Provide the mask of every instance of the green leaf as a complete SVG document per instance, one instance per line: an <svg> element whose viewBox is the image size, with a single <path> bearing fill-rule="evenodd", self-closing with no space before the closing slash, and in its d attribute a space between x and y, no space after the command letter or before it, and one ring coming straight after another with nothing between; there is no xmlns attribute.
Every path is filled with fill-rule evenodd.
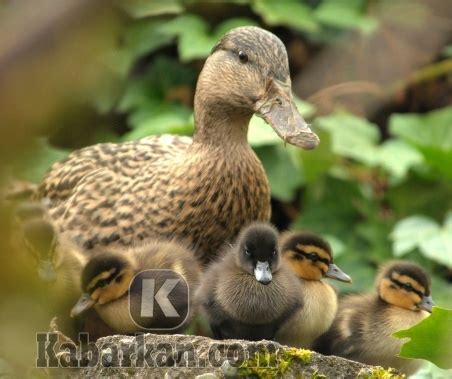
<svg viewBox="0 0 452 379"><path fill-rule="evenodd" d="M374 165L378 162L376 157L377 153L376 145L379 138L379 133L376 126L366 120L344 112L338 112L327 116L316 119L316 124L325 130L330 132L332 140L332 149L334 153L345 157L352 158L369 165Z"/></svg>
<svg viewBox="0 0 452 379"><path fill-rule="evenodd" d="M254 0L252 7L254 11L260 15L268 25L282 25L295 28L302 31L311 32L316 32L319 28L317 21L316 21L311 8L296 0L277 1L271 0Z"/></svg>
<svg viewBox="0 0 452 379"><path fill-rule="evenodd" d="M401 256L418 247L423 255L430 259L435 261L448 267L452 267L452 212L447 212L446 219L443 227L441 227L433 220L424 216L412 216L402 220L397 223L391 235L393 242L393 251L396 256Z"/></svg>
<svg viewBox="0 0 452 379"><path fill-rule="evenodd" d="M203 58L207 56L215 42L208 34L208 25L200 16L189 14L184 14L166 23L159 28L159 31L168 36L178 36L179 41L178 46L179 56L183 62L198 58Z"/></svg>
<svg viewBox="0 0 452 379"><path fill-rule="evenodd" d="M402 256L415 248L424 240L430 238L438 231L438 224L433 220L427 217L420 215L416 215L404 219L398 222L395 226L390 236L393 242L393 249L395 256Z"/></svg>
<svg viewBox="0 0 452 379"><path fill-rule="evenodd" d="M296 189L302 184L302 180L301 173L296 161L293 158L290 152L290 147L284 148L284 145L275 145L273 146L262 146L255 149L255 150L265 169L270 185L271 191L273 196L283 201L291 201L295 194Z"/></svg>
<svg viewBox="0 0 452 379"><path fill-rule="evenodd" d="M365 9L365 1L361 0L323 0L319 7L316 8L315 15L320 22L326 25L338 28L351 29L358 28L365 31L371 31L375 30L378 24L376 19L362 13Z"/></svg>
<svg viewBox="0 0 452 379"><path fill-rule="evenodd" d="M433 307L433 311L431 315L416 325L406 330L398 331L392 335L398 338L410 338L410 340L403 345L400 352L401 357L427 360L444 369L452 369L452 310L445 309L437 307Z"/></svg>
<svg viewBox="0 0 452 379"><path fill-rule="evenodd" d="M136 18L140 18L159 15L164 14L177 14L182 12L183 8L178 0L117 0L116 2L118 6L128 13L131 17Z"/></svg>
<svg viewBox="0 0 452 379"><path fill-rule="evenodd" d="M394 134L401 137L409 143L415 146L424 156L426 162L447 177L452 178L452 165L449 164L452 160L452 108L451 106L425 114L396 114L391 116L390 121L390 131Z"/></svg>
<svg viewBox="0 0 452 379"><path fill-rule="evenodd" d="M324 131L319 131L315 130L321 141L318 147L314 150L308 151L299 149L298 154L300 160L306 183L314 183L321 176L327 173L336 161L336 157L333 153L331 147L330 135Z"/></svg>
<svg viewBox="0 0 452 379"><path fill-rule="evenodd" d="M50 168L52 164L65 158L70 153L67 151L53 147L43 138L39 138L32 141L29 147L24 152L17 161L13 162L13 168L14 176L19 179L31 181L37 183L41 180L46 171Z"/></svg>
<svg viewBox="0 0 452 379"><path fill-rule="evenodd" d="M400 179L405 178L410 168L420 165L424 162L423 156L415 148L403 141L398 139L392 139L385 142L380 146L378 154L378 161L381 166L394 177Z"/></svg>
<svg viewBox="0 0 452 379"><path fill-rule="evenodd" d="M139 120L131 121L134 125L134 130L122 136L124 140L134 140L151 135L172 134L190 134L193 129L193 125L190 120L191 112L188 108L178 105L164 103L158 107L154 107L149 113L141 113Z"/></svg>
<svg viewBox="0 0 452 379"><path fill-rule="evenodd" d="M365 119L346 113L338 112L327 116L318 118L315 123L325 130L330 132L332 140L332 148L333 152L344 157L351 158L370 167L374 167L378 166L382 168L398 181L406 177L409 169L423 162L423 157L414 147L401 140L389 140L378 146L379 134L378 127Z"/></svg>

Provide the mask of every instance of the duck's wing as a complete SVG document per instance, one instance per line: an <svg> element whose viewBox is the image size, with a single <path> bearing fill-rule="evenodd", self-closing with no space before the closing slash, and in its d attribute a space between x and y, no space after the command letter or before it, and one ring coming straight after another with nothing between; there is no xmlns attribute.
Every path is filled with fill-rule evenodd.
<svg viewBox="0 0 452 379"><path fill-rule="evenodd" d="M88 177L96 181L93 177L99 176L99 181L107 179L114 181L116 176L127 177L135 177L143 167L145 161L147 166L157 164L163 160L168 160L186 150L191 143L191 138L181 136L163 135L143 138L141 140L119 144L106 143L90 146L73 152L65 159L54 164L44 177L37 190L37 198L46 199L46 204L51 209L72 197L76 188Z"/></svg>

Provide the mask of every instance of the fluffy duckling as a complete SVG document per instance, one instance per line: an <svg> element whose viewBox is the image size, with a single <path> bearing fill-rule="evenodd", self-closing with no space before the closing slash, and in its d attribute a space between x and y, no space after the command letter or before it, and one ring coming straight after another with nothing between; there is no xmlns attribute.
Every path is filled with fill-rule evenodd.
<svg viewBox="0 0 452 379"><path fill-rule="evenodd" d="M275 229L270 225L261 223L253 223L241 232L234 245L227 249L222 259L211 264L203 277L195 298L201 306L206 315L215 339L246 339L250 340L273 339L281 323L302 306L299 294L301 285L291 269L280 260L280 254L278 244L278 235Z"/></svg>
<svg viewBox="0 0 452 379"><path fill-rule="evenodd" d="M62 293L58 298L68 298L72 299L79 296L80 292L78 284L81 271L86 262L86 257L75 246L61 238L57 238L53 225L47 220L43 218L33 218L24 222L22 226L23 239L26 247L30 254L35 258L39 277L45 282L51 284L55 292Z"/></svg>
<svg viewBox="0 0 452 379"><path fill-rule="evenodd" d="M81 277L82 295L71 311L71 316L75 317L80 315L89 309L94 308L98 315L115 333L126 334L149 330L178 331L183 329L188 323L193 312L191 308L192 296L198 283L200 268L192 251L175 242L164 242L154 241L143 246L117 251L111 250L95 254L88 262L84 268ZM168 290L171 306L180 314L169 316L160 308L161 304L154 306L152 316L137 317L145 300L143 288L147 270L160 270L151 276L155 281L155 299L166 279L174 280L174 286ZM184 277L188 285L188 294L187 287L174 272ZM129 309L133 310L134 318L130 314ZM154 298L149 298L153 305Z"/></svg>
<svg viewBox="0 0 452 379"><path fill-rule="evenodd" d="M430 293L430 280L426 273L416 264L405 261L393 261L381 267L376 282L377 294L351 295L343 299L340 303L338 313L330 330L316 341L314 348L321 353L335 355L368 364L395 368L408 375L412 374L418 370L422 364L421 360L404 359L396 356L405 341L391 336L396 331L408 328L416 324L426 317L431 312L433 303Z"/></svg>
<svg viewBox="0 0 452 379"><path fill-rule="evenodd" d="M278 342L291 346L310 348L315 339L327 331L331 325L337 312L338 303L335 289L321 279L325 277L345 282L351 282L351 278L347 275L334 264L331 247L324 239L312 233L298 231L283 234L281 238L281 252L282 256L297 275L302 284L299 295L303 300L304 306L291 318L284 322L276 336Z"/></svg>

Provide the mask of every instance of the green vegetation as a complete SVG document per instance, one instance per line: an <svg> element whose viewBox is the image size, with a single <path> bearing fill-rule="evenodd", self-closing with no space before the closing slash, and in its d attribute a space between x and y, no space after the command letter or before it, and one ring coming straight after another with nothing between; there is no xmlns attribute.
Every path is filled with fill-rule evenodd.
<svg viewBox="0 0 452 379"><path fill-rule="evenodd" d="M299 108L321 138L321 145L314 151L302 151L284 144L263 120L253 117L248 139L267 170L274 200L273 221L278 227L310 229L328 237L335 251L337 262L354 280L353 285L339 285L341 292L372 290L377 265L387 260L397 258L410 259L419 263L432 274L432 296L438 306L452 308L452 114L450 85L452 72L452 46L429 34L437 25L429 18L432 12L424 2L371 0L235 0L227 2L192 0L117 0L114 12L120 26L115 29L115 43L99 59L106 77L75 106L64 108L64 116L33 120L28 126L28 147L7 158L11 176L37 182L51 163L65 156L70 150L98 142L121 142L156 134L169 133L189 135L193 132L192 102L198 74L213 45L223 33L231 28L244 25L259 25L272 31L282 38L288 49L295 93L300 97ZM433 347L439 340L422 336L421 330L427 330L431 336L449 314L436 307L432 317L411 330L413 334L397 334L413 337L413 345L406 344L401 353L405 356L423 356L442 367L446 367ZM322 64L322 53L332 53L324 72L311 74L309 70ZM76 93L77 79L61 84L65 89L55 93ZM433 355L412 349L418 338ZM51 70L43 74L50 79L56 71L62 77L56 61ZM29 102L24 100L22 114L32 114ZM362 56L372 56L373 51L380 51L377 59L362 60ZM46 131L37 138L30 138L36 128ZM353 101L342 101L345 97L353 95ZM1 5L0 11L6 12L8 5ZM334 95L337 91L346 93L343 97ZM34 112L40 105L31 104ZM416 50L417 42L425 44ZM369 104L361 101L370 97ZM427 47L438 46L436 51Z"/></svg>

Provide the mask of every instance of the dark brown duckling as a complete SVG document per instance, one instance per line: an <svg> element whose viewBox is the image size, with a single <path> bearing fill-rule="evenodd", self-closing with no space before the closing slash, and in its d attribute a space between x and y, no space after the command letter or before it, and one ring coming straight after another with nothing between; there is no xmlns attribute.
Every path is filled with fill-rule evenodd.
<svg viewBox="0 0 452 379"><path fill-rule="evenodd" d="M193 138L166 135L150 137L136 141L119 144L108 143L92 146L73 152L64 160L53 165L40 184L37 197L44 200L56 225L82 248L88 250L100 246L131 246L153 238L175 238L189 242L204 263L212 260L224 242L233 240L243 226L255 220L268 221L270 216L270 192L267 178L261 163L247 142L248 124L254 112L263 117L284 141L306 149L315 148L319 141L299 113L293 100L286 48L277 36L258 27L243 27L231 30L218 41L206 61L197 83L194 107L195 130Z"/></svg>
<svg viewBox="0 0 452 379"><path fill-rule="evenodd" d="M304 306L289 319L284 322L276 336L277 341L285 345L307 348L311 348L314 340L329 329L337 312L338 303L336 291L332 286L321 280L325 277L345 282L351 282L351 278L333 263L333 255L329 243L316 234L302 231L284 233L281 238L281 255L299 278L302 285L299 295L302 299Z"/></svg>
<svg viewBox="0 0 452 379"><path fill-rule="evenodd" d="M422 365L422 360L414 360L397 357L404 340L393 337L392 333L413 326L425 318L431 312L433 303L430 294L430 281L428 275L416 264L406 261L393 261L382 266L376 279L377 294L351 295L340 301L339 310L330 330L315 342L314 349L324 354L335 355L368 364L395 368L408 375L414 374Z"/></svg>
<svg viewBox="0 0 452 379"><path fill-rule="evenodd" d="M226 249L224 258L211 264L201 279L201 283L196 295L196 299L206 314L215 339L245 339L250 340L273 339L281 323L299 309L302 305L299 295L300 291L300 283L289 267L280 260L280 254L278 244L278 235L275 229L267 224L253 223L242 231L233 246Z"/></svg>
<svg viewBox="0 0 452 379"><path fill-rule="evenodd" d="M200 268L193 252L176 242L160 241L154 241L143 246L120 251L109 250L97 253L88 262L84 268L81 277L81 285L83 293L79 300L74 306L71 313L73 317L81 315L89 309L94 308L100 318L107 325L117 334L129 334L149 330L156 332L170 333L183 330L191 319L194 310L191 306L193 294L198 283ZM164 285L166 278L173 282L167 297L170 302L169 311L175 310L177 314L170 316L162 306L166 305L162 303L154 304L152 316L137 317L142 308L142 302L146 301L143 288L144 284L143 278L146 278L146 270L153 270L152 278L155 288L155 297L159 293L158 289ZM188 291L185 285L180 276L184 278L188 284ZM135 309L133 319L129 309ZM153 303L155 299L151 296L149 300Z"/></svg>

